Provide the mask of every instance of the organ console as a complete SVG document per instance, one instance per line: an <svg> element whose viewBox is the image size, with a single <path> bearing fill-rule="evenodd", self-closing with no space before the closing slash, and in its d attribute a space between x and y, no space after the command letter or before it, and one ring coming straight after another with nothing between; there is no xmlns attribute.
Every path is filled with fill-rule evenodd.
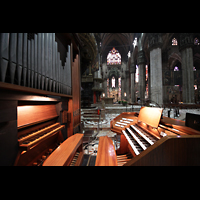
<svg viewBox="0 0 200 200"><path fill-rule="evenodd" d="M63 140L64 140L62 135L61 130L65 128L65 125L61 125L60 122L57 122L58 116L56 109L56 105L50 105L21 105L17 107L17 115L18 139L19 149L17 157L14 165L31 166L40 166L44 161Z"/></svg>
<svg viewBox="0 0 200 200"><path fill-rule="evenodd" d="M119 162L118 165L130 166L157 165L200 165L200 132L188 127L184 126L183 121L166 118L161 119L162 109L158 108L142 107L139 114L134 112L130 113L122 113L111 121L111 130L119 135L120 135L120 148L116 152L116 156L118 161L120 161L123 157L123 162Z"/></svg>

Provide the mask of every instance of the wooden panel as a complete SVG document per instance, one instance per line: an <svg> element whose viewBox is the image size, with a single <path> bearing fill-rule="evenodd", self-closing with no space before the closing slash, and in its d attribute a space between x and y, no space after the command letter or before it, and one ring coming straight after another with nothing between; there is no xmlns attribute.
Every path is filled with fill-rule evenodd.
<svg viewBox="0 0 200 200"><path fill-rule="evenodd" d="M12 120L16 120L17 108L17 101L0 101L0 123L3 122L11 121Z"/></svg>
<svg viewBox="0 0 200 200"><path fill-rule="evenodd" d="M5 123L0 123L0 166L12 166L14 163L15 159L17 155L18 149L17 133L17 129L16 125L17 121L15 120L11 120L13 121L8 121ZM1 114L0 116L2 116Z"/></svg>
<svg viewBox="0 0 200 200"><path fill-rule="evenodd" d="M78 126L80 123L80 74L79 59L79 55L76 55L76 57L73 63L72 64L72 77L77 77L72 79L72 87L73 103L73 126L74 128Z"/></svg>
<svg viewBox="0 0 200 200"><path fill-rule="evenodd" d="M175 119L166 117L163 116L163 119L160 120L161 124L168 125L169 125L169 126L173 124L176 125L185 126L185 121Z"/></svg>
<svg viewBox="0 0 200 200"><path fill-rule="evenodd" d="M68 111L66 110L64 110L60 113L62 113L62 124L65 123L67 123L69 121L68 118Z"/></svg>
<svg viewBox="0 0 200 200"><path fill-rule="evenodd" d="M199 166L200 164L200 136L167 136L162 138L153 145L149 147L144 151L130 161L125 164L125 166Z"/></svg>
<svg viewBox="0 0 200 200"><path fill-rule="evenodd" d="M53 96L58 96L72 98L72 96L71 95L61 94L53 92L43 90L27 87L16 85L8 83L0 82L0 88L4 88L4 89L20 91L34 94L39 94Z"/></svg>
<svg viewBox="0 0 200 200"><path fill-rule="evenodd" d="M120 148L116 151L117 155L124 154L128 152L129 151L128 148L128 142L124 135L120 135Z"/></svg>
<svg viewBox="0 0 200 200"><path fill-rule="evenodd" d="M174 131L173 128L176 130L177 130L179 131L175 131L179 134L180 133L178 132L183 133L194 135L199 135L200 133L200 131L198 131L189 127L185 126L185 121L183 121L179 120L166 117L162 117L164 118L160 120L161 124L168 126L170 126L172 129L169 128L169 130ZM161 126L162 128L162 125Z"/></svg>
<svg viewBox="0 0 200 200"><path fill-rule="evenodd" d="M142 107L140 110L138 118L138 120L143 122L155 128L157 128L159 124L161 116L163 109L161 108L146 107Z"/></svg>
<svg viewBox="0 0 200 200"><path fill-rule="evenodd" d="M69 137L73 135L73 100L71 99L69 99L68 104L68 114L69 112L68 117L70 120L67 124L67 136Z"/></svg>
<svg viewBox="0 0 200 200"><path fill-rule="evenodd" d="M54 118L58 116L57 114L55 105L27 105L23 106L18 106L17 109L17 127L20 128L34 124L39 122L46 121L49 119L50 119Z"/></svg>
<svg viewBox="0 0 200 200"><path fill-rule="evenodd" d="M61 144L51 155L47 158L43 164L43 166L67 166L70 164L73 157L78 148L82 143L83 139L83 134L76 134L70 137Z"/></svg>
<svg viewBox="0 0 200 200"><path fill-rule="evenodd" d="M115 148L111 139L107 136L102 136L104 137L100 137L99 142L97 155L96 160L95 166L117 166L117 158Z"/></svg>

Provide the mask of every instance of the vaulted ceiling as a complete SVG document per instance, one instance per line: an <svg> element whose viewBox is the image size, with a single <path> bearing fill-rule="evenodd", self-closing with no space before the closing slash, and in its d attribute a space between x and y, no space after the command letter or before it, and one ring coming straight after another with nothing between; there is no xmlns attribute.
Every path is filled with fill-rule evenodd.
<svg viewBox="0 0 200 200"><path fill-rule="evenodd" d="M100 34L101 42L101 50L103 62L104 62L107 56L107 55L112 48L115 47L119 52L122 56L122 59L127 59L127 55L129 51L130 50L131 50L134 38L136 37L136 34L134 33L102 33Z"/></svg>

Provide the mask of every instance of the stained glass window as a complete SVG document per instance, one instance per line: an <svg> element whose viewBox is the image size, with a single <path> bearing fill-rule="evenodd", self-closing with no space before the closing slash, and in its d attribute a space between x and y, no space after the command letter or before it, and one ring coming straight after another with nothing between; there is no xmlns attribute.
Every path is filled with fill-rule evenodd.
<svg viewBox="0 0 200 200"><path fill-rule="evenodd" d="M138 65L136 65L136 69L135 78L135 82L138 83L139 81L139 69Z"/></svg>
<svg viewBox="0 0 200 200"><path fill-rule="evenodd" d="M121 56L118 50L117 50L113 47L114 48L110 51L109 52L107 56L107 65L121 65Z"/></svg>
<svg viewBox="0 0 200 200"><path fill-rule="evenodd" d="M199 40L200 39L196 38L194 40L194 45L199 45Z"/></svg>
<svg viewBox="0 0 200 200"><path fill-rule="evenodd" d="M174 68L174 71L179 71L179 69L176 65Z"/></svg>
<svg viewBox="0 0 200 200"><path fill-rule="evenodd" d="M172 45L178 45L178 43L176 38L173 38L172 41Z"/></svg>
<svg viewBox="0 0 200 200"><path fill-rule="evenodd" d="M118 80L118 85L119 89L118 100L121 100L121 77L119 77Z"/></svg>
<svg viewBox="0 0 200 200"><path fill-rule="evenodd" d="M112 88L115 88L115 79L116 78L112 77Z"/></svg>

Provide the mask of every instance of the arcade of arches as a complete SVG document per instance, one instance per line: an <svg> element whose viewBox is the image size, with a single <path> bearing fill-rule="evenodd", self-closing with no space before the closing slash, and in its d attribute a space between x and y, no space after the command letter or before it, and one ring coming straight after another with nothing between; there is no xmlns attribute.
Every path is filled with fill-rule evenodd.
<svg viewBox="0 0 200 200"><path fill-rule="evenodd" d="M87 69L82 74L82 97L87 94L91 102L95 103L101 100L102 97L107 98L113 98L113 103L124 100L130 103L143 103L148 100L160 105L171 103L177 103L181 102L186 103L200 103L200 44L199 46L200 33L97 33L96 37L98 49L98 67L88 65ZM90 82L85 81L84 77L93 77ZM91 93L88 93L90 87Z"/></svg>

